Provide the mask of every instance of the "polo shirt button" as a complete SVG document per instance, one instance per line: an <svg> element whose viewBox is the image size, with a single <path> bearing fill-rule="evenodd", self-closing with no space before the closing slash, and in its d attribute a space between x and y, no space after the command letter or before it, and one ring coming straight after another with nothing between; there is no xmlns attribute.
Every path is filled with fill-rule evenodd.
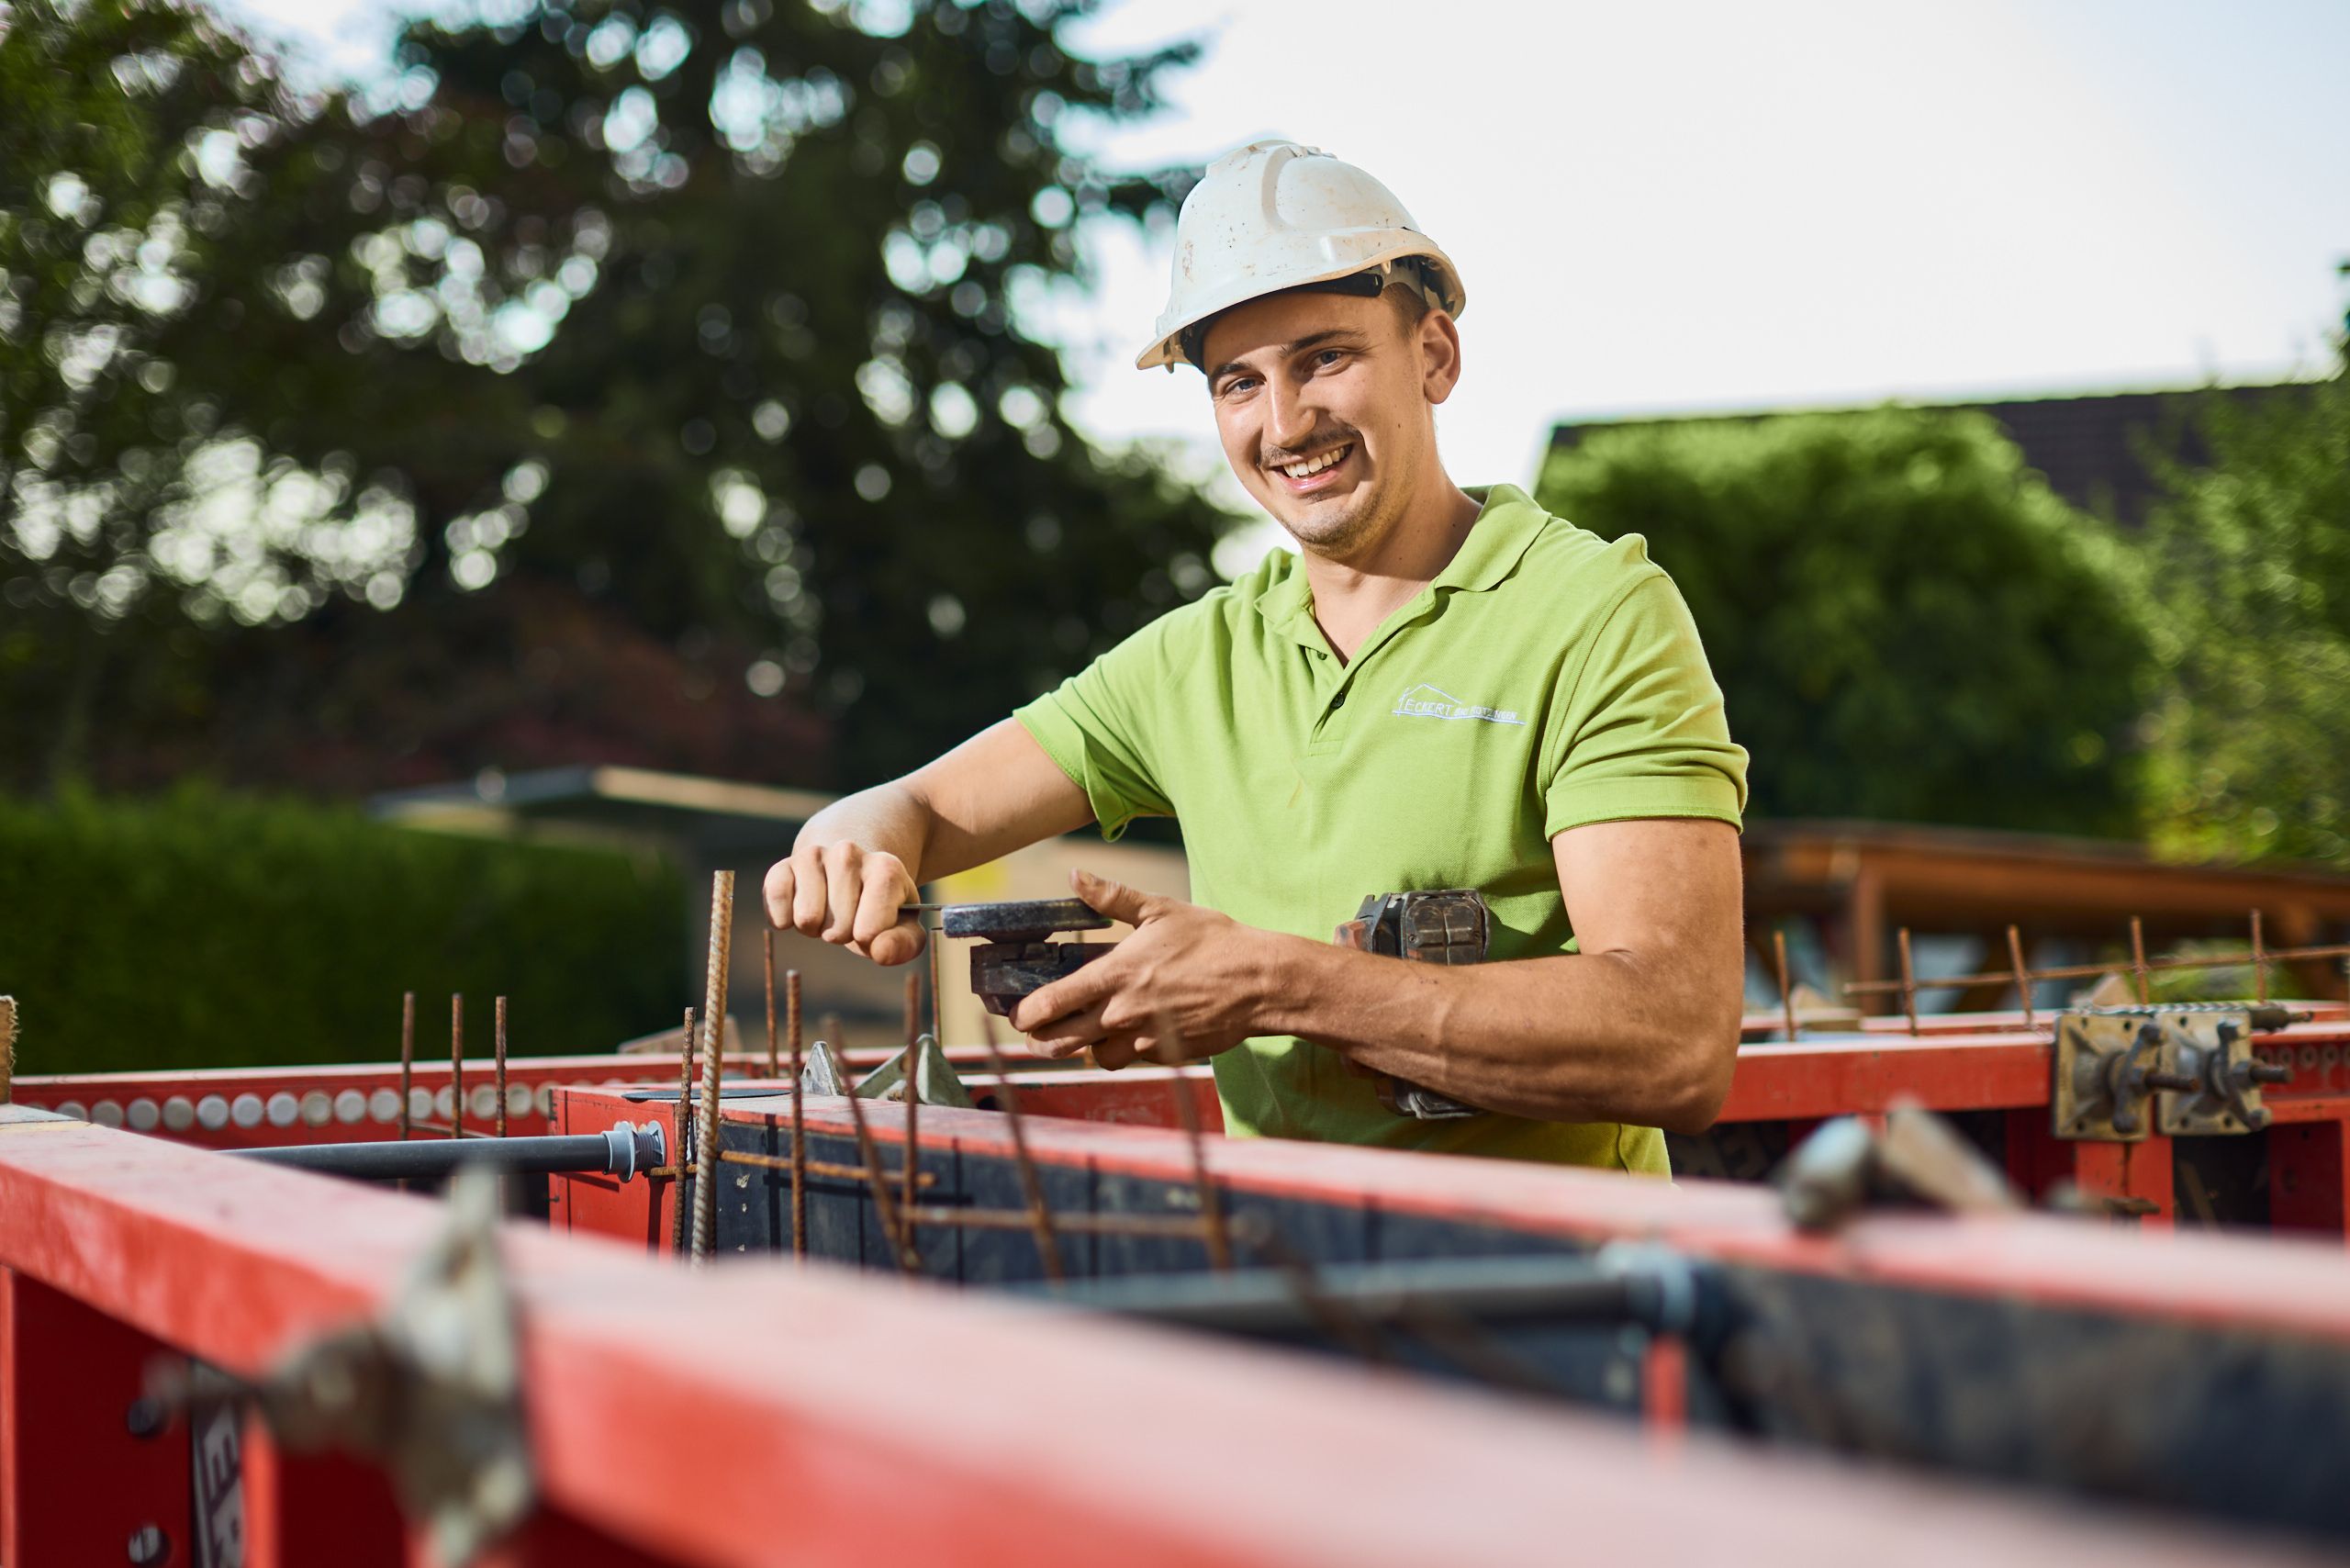
<svg viewBox="0 0 2350 1568"><path fill-rule="evenodd" d="M1346 693L1341 690L1332 700L1331 706L1334 710L1344 705L1346 699Z"/></svg>

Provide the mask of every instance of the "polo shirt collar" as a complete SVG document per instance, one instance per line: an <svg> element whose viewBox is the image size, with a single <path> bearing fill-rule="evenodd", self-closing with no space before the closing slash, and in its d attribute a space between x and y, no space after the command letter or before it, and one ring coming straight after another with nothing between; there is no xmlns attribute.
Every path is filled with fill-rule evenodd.
<svg viewBox="0 0 2350 1568"><path fill-rule="evenodd" d="M1432 582L1431 588L1454 588L1480 592L1491 590L1509 577L1548 521L1548 514L1523 490L1508 484L1482 487L1464 487L1464 492L1481 503L1480 514L1454 558Z"/></svg>
<svg viewBox="0 0 2350 1568"><path fill-rule="evenodd" d="M1480 515L1455 556L1429 585L1429 598L1438 588L1479 592L1493 589L1508 577L1548 521L1548 514L1521 489L1507 484L1463 489L1481 503ZM1310 587L1301 562L1256 598L1255 608L1267 624L1279 629L1309 615Z"/></svg>

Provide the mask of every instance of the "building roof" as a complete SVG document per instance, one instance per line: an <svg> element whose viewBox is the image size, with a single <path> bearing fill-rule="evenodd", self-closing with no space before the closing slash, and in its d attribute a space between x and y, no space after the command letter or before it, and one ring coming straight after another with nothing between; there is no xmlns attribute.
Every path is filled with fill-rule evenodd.
<svg viewBox="0 0 2350 1568"><path fill-rule="evenodd" d="M2303 383L2285 383L1940 403L1901 403L1904 407L1986 413L1998 422L2055 493L2075 506L2135 524L2163 490L2143 453L2148 444L2190 465L2207 462L2210 455L2191 416L2198 402L2213 396L2246 407ZM1812 410L1788 408L1562 421L1552 429L1551 452L1572 450L1595 431L1756 420L1796 412L1859 412L1856 409Z"/></svg>

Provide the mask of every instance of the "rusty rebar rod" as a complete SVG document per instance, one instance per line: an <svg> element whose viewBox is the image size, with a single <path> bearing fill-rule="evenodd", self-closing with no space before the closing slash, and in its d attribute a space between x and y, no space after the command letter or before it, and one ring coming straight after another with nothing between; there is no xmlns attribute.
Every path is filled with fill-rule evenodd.
<svg viewBox="0 0 2350 1568"><path fill-rule="evenodd" d="M398 1116L398 1138L404 1141L409 1138L411 1132L411 1114L415 1034L415 992L409 991L403 993L400 1064L400 1098Z"/></svg>
<svg viewBox="0 0 2350 1568"><path fill-rule="evenodd" d="M1185 1215L1141 1215L1113 1214L1065 1214L1057 1217L1056 1225L1070 1231L1133 1238L1171 1239L1203 1239L1207 1227L1202 1220ZM949 1227L1004 1230L1029 1229L1030 1218L1024 1211L925 1205L913 1210L912 1217L921 1224Z"/></svg>
<svg viewBox="0 0 2350 1568"><path fill-rule="evenodd" d="M1785 1038L1791 1043L1798 1038L1798 1023L1791 988L1785 930L1780 927L1774 929L1773 935L1777 982L1782 1003Z"/></svg>
<svg viewBox="0 0 2350 1568"><path fill-rule="evenodd" d="M942 995L940 988L940 944L925 935L929 993L930 1033L944 1047L945 1042L942 1017Z"/></svg>
<svg viewBox="0 0 2350 1568"><path fill-rule="evenodd" d="M14 1068L17 1031L17 1008L14 997L0 996L0 1106L12 1103Z"/></svg>
<svg viewBox="0 0 2350 1568"><path fill-rule="evenodd" d="M912 1273L917 1266L915 1256L906 1244L886 1177L862 1109L862 1103L851 1084L846 1097L864 1165L866 1177L878 1219L902 1270Z"/></svg>
<svg viewBox="0 0 2350 1568"><path fill-rule="evenodd" d="M495 1109L495 1137L501 1138L508 1137L508 997L500 994L495 998L494 1081L497 1102Z"/></svg>
<svg viewBox="0 0 2350 1568"><path fill-rule="evenodd" d="M2250 911L2250 928L2252 955L2256 1002L2264 1004L2268 1001L2266 968L2264 953L2263 914L2257 907Z"/></svg>
<svg viewBox="0 0 2350 1568"><path fill-rule="evenodd" d="M782 1071L782 1057L776 1047L776 926L764 926L759 933L759 968L767 978L767 1077L775 1077Z"/></svg>
<svg viewBox="0 0 2350 1568"><path fill-rule="evenodd" d="M2350 958L2350 945L2336 944L2284 948L2265 948L2259 956L2248 952L2212 955L2150 957L2144 966L2150 973L2251 966L2256 957L2270 964ZM2026 971L2026 978L2034 981L2097 979L2113 971L2114 964L2107 962L2048 967ZM1932 983L1937 988L1958 988L2010 981L2015 978L2010 970L1938 977ZM1899 980L1845 981L1840 989L1850 997L1899 991Z"/></svg>
<svg viewBox="0 0 2350 1568"><path fill-rule="evenodd" d="M1041 1179L1028 1150L1024 1125L1011 1074L998 1047L991 1014L980 1014L981 1034L991 1069L998 1075L998 1095L1003 1107L1013 1143L1016 1172L1021 1186L1030 1227L1038 1249L1041 1266L1048 1281L1058 1285L1065 1277L1051 1214L1044 1193Z"/></svg>
<svg viewBox="0 0 2350 1568"><path fill-rule="evenodd" d="M1901 975L1900 988L1908 1033L1914 1036L1919 1032L1916 1004L1916 987L1912 961L1910 930L1904 925L1897 930L1897 943Z"/></svg>
<svg viewBox="0 0 2350 1568"><path fill-rule="evenodd" d="M451 1025L452 1079L452 1137L462 1137L465 1113L464 1077L463 999L461 994L453 993Z"/></svg>
<svg viewBox="0 0 2350 1568"><path fill-rule="evenodd" d="M2034 1027L2032 980L2026 966L2019 927L2011 923L2007 928L2007 937L2012 969L2026 1028Z"/></svg>
<svg viewBox="0 0 2350 1568"><path fill-rule="evenodd" d="M2131 937L2137 999L2141 1005L2148 1004L2151 1000L2150 978L2144 945L2142 917L2133 914L2130 920Z"/></svg>
<svg viewBox="0 0 2350 1568"><path fill-rule="evenodd" d="M770 1170L789 1170L793 1164L789 1157L770 1155L751 1151L721 1148L718 1158L722 1163L737 1164ZM810 1174L835 1180L862 1181L866 1174L863 1167L820 1160L809 1160L804 1168ZM920 1172L917 1185L923 1187L935 1187L938 1179L934 1172Z"/></svg>
<svg viewBox="0 0 2350 1568"><path fill-rule="evenodd" d="M790 1195L793 1255L798 1258L806 1256L806 1217L805 1183L808 1166L805 1149L801 991L801 978L797 969L788 971L786 978L786 998L789 1066L791 1160Z"/></svg>
<svg viewBox="0 0 2350 1568"><path fill-rule="evenodd" d="M1226 1273L1235 1266L1220 1200L1210 1174L1198 1113L1190 1087L1179 1068L1170 1081L1179 1120L1187 1140L1197 1202L1211 1268ZM1162 1048L1180 1063L1183 1057L1181 1030L1169 1014L1160 1011L1154 1016L1155 1033Z"/></svg>
<svg viewBox="0 0 2350 1568"><path fill-rule="evenodd" d="M683 1177L691 1169L690 1135L693 1126L693 1076L697 1019L696 1010L689 1005L684 1009L680 1057L680 1085L676 1119L677 1148L675 1161L677 1179L672 1233L673 1252L682 1260L689 1249L689 1218Z"/></svg>
<svg viewBox="0 0 2350 1568"><path fill-rule="evenodd" d="M703 1103L697 1143L696 1198L692 1237L692 1260L697 1266L706 1263L713 1248L717 1201L716 1159L721 1136L722 1082L736 873L728 868L712 874L711 920L702 1029L704 1036L702 1070Z"/></svg>
<svg viewBox="0 0 2350 1568"><path fill-rule="evenodd" d="M901 1083L905 1107L902 1207L912 1211L915 1201L915 1173L919 1166L919 1070L921 1063L920 1007L920 978L918 972L908 972L904 981L905 1046ZM904 1237L909 1250L918 1252L918 1238L910 1225Z"/></svg>

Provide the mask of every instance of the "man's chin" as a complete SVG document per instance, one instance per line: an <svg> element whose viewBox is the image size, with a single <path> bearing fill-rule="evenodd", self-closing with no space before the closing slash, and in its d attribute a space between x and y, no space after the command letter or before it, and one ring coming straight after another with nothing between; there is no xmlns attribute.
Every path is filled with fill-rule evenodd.
<svg viewBox="0 0 2350 1568"><path fill-rule="evenodd" d="M1325 498L1278 498L1278 505L1268 509L1277 521L1303 545L1318 548L1344 544L1360 532L1363 520L1370 512L1365 497L1359 492Z"/></svg>

